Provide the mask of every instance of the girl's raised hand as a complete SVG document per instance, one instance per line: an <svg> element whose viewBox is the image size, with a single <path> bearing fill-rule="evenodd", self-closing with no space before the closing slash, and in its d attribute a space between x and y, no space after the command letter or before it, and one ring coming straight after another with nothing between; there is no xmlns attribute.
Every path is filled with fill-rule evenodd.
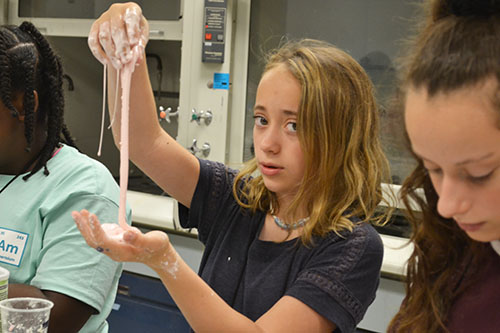
<svg viewBox="0 0 500 333"><path fill-rule="evenodd" d="M143 61L143 52L148 41L149 31L148 23L142 14L141 8L135 3L130 2L125 4L120 3L114 4L93 23L88 39L88 44L93 55L103 64L110 64L117 70L121 68L125 64L132 60L132 51L135 47L139 56L138 62Z"/></svg>
<svg viewBox="0 0 500 333"><path fill-rule="evenodd" d="M97 217L86 210L72 212L72 216L75 221L78 228L85 239L88 245L105 254L113 260L121 262L140 262L149 266L154 269L159 268L165 269L171 264L169 260L173 248L166 233L159 231L153 231L143 234L139 229L132 227L124 229L117 224L110 223L100 224ZM175 261L171 263L175 266Z"/></svg>

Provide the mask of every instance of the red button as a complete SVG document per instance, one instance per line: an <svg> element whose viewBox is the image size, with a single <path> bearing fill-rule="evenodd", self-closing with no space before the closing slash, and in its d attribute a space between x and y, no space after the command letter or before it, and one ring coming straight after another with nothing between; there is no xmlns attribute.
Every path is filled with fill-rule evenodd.
<svg viewBox="0 0 500 333"><path fill-rule="evenodd" d="M205 40L211 40L212 38L212 34L210 33L205 33Z"/></svg>

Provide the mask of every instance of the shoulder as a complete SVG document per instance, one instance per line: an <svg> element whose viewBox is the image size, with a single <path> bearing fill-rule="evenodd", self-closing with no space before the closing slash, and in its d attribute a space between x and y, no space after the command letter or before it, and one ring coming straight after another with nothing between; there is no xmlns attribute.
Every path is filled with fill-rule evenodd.
<svg viewBox="0 0 500 333"><path fill-rule="evenodd" d="M210 189L210 197L218 197L222 196L227 193L232 193L227 189L232 187L233 183L238 171L230 168L225 165L225 164L218 162L200 159L200 174L198 183L197 187L204 190L206 189Z"/></svg>
<svg viewBox="0 0 500 333"><path fill-rule="evenodd" d="M381 237L375 229L371 224L361 222L357 222L354 227L352 232L348 233L347 239L349 243L354 244L358 244L364 248L366 252L378 252L383 253L383 243Z"/></svg>
<svg viewBox="0 0 500 333"><path fill-rule="evenodd" d="M51 178L51 186L76 192L95 194L111 194L114 196L117 192L118 186L115 180L107 168L100 162L81 153L74 148L69 146L64 145L61 149L47 164L50 173L48 178Z"/></svg>
<svg viewBox="0 0 500 333"><path fill-rule="evenodd" d="M232 182L238 173L238 170L233 169L220 162L205 160L200 159L200 167L201 173L208 176L212 176L216 182L227 181Z"/></svg>
<svg viewBox="0 0 500 333"><path fill-rule="evenodd" d="M67 145L63 145L60 150L53 158L49 160L48 165L49 168L53 168L57 170L66 170L69 172L73 171L74 173L78 173L82 171L91 170L96 170L99 172L109 173L108 169L100 162L80 152L75 148Z"/></svg>
<svg viewBox="0 0 500 333"><path fill-rule="evenodd" d="M324 238L316 238L314 241L315 244L311 250L311 256L308 266L316 267L341 280L348 277L353 271L365 271L369 276L368 272L373 272L378 275L382 264L384 248L381 238L376 231L371 225L364 223L356 223L352 231L346 230L339 233L331 232Z"/></svg>
<svg viewBox="0 0 500 333"><path fill-rule="evenodd" d="M354 226L352 230L344 230L338 233L332 231L323 238L315 238L319 239L318 244L323 247L340 249L341 248L345 251L349 251L350 253L360 255L367 252L372 253L379 253L383 254L383 244L380 236L373 226L370 225L370 224L354 221Z"/></svg>
<svg viewBox="0 0 500 333"><path fill-rule="evenodd" d="M378 286L383 255L383 246L379 235L371 225L364 223L356 223L352 231L345 230L339 233L331 232L324 238L315 237L315 245L310 249L309 258L297 278L293 286L286 294L297 298L337 325L343 331L352 331L361 320L366 310L373 300Z"/></svg>

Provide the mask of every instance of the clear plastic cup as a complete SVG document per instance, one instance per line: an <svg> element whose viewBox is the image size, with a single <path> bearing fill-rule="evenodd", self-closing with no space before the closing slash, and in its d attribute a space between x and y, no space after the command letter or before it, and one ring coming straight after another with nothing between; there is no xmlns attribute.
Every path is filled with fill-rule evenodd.
<svg viewBox="0 0 500 333"><path fill-rule="evenodd" d="M54 304L50 301L45 299L28 297L21 297L19 298L11 298L0 301L0 310L2 321L2 333L44 333L48 331L50 311Z"/></svg>
<svg viewBox="0 0 500 333"><path fill-rule="evenodd" d="M0 301L6 299L8 296L8 281L10 274L10 272L6 269L2 267L0 267Z"/></svg>
<svg viewBox="0 0 500 333"><path fill-rule="evenodd" d="M0 301L8 298L8 281L10 274L10 272L6 269L2 267L0 267ZM0 329L1 327L1 315L0 317Z"/></svg>

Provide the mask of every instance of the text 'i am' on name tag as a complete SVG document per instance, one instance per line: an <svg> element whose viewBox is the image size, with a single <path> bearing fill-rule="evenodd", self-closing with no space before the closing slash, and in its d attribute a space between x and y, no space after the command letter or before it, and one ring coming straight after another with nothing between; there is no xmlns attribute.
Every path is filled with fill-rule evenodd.
<svg viewBox="0 0 500 333"><path fill-rule="evenodd" d="M12 230L4 228L0 228L0 262L16 266L19 266L26 246L29 235L25 233Z"/></svg>

